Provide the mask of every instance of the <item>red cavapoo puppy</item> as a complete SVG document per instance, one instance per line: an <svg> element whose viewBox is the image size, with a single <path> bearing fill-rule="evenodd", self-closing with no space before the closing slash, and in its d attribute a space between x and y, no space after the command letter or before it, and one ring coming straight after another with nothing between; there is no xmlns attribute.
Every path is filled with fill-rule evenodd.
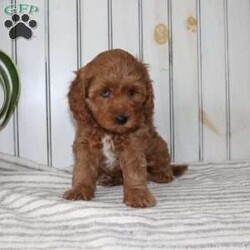
<svg viewBox="0 0 250 250"><path fill-rule="evenodd" d="M75 164L73 174L73 183L72 188L64 193L63 198L70 200L88 200L93 199L97 184L110 186L124 184L124 201L126 205L133 207L150 207L155 205L156 201L147 186L147 180L159 183L167 183L172 181L174 176L179 176L186 170L188 166L174 166L170 164L170 158L166 142L157 133L153 124L153 91L147 67L126 51L119 49L115 49L101 53L76 73L76 77L72 84L68 95L70 108L76 121L76 134L73 149L75 157Z"/></svg>

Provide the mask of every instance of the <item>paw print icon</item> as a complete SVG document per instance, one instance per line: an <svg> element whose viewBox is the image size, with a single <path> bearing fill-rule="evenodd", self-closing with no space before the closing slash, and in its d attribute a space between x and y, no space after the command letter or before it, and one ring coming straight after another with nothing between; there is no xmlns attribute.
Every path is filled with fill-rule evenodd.
<svg viewBox="0 0 250 250"><path fill-rule="evenodd" d="M12 14L11 20L7 20L4 22L4 26L9 29L9 36L11 39L15 39L19 37L22 37L28 39L32 37L32 29L36 27L37 27L37 22L34 20L30 20L30 18L28 14L24 14L20 17L18 14L14 14L13 16Z"/></svg>

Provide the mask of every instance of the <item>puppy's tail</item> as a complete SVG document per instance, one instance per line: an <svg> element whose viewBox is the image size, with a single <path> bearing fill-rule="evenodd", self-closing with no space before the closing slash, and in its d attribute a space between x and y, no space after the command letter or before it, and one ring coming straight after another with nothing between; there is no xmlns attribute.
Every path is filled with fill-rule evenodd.
<svg viewBox="0 0 250 250"><path fill-rule="evenodd" d="M173 174L175 177L179 177L183 175L187 170L188 169L188 165L182 164L181 165L175 164L171 164L173 170Z"/></svg>

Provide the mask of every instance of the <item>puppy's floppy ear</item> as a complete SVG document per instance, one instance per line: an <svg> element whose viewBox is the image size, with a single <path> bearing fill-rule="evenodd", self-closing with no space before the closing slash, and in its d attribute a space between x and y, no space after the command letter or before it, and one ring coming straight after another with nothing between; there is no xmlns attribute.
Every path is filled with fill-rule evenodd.
<svg viewBox="0 0 250 250"><path fill-rule="evenodd" d="M92 119L91 118L89 113L86 107L85 101L87 88L89 84L89 81L86 75L86 67L84 67L76 72L76 76L72 83L71 84L70 89L68 94L68 98L70 109L73 114L74 117L77 122L90 123Z"/></svg>
<svg viewBox="0 0 250 250"><path fill-rule="evenodd" d="M146 84L147 90L147 95L145 104L144 108L144 112L147 125L153 123L153 119L154 105L154 97L152 84L150 79L148 77L147 86Z"/></svg>
<svg viewBox="0 0 250 250"><path fill-rule="evenodd" d="M154 96L152 82L149 75L148 70L148 66L147 64L141 63L141 64L143 67L143 75L144 81L146 85L146 99L144 107L144 113L147 125L148 124L154 123L153 122L154 102Z"/></svg>

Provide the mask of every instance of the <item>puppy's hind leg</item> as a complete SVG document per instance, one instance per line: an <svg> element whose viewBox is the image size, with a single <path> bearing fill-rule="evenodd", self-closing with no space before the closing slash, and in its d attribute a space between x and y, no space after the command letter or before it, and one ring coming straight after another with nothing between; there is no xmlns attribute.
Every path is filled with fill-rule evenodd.
<svg viewBox="0 0 250 250"><path fill-rule="evenodd" d="M147 153L148 176L148 180L158 183L167 183L171 182L174 178L174 177L178 177L182 175L187 169L187 165L172 165L170 162L170 155L168 151L167 143L156 133L155 134L152 138L152 141L150 145L151 145Z"/></svg>

